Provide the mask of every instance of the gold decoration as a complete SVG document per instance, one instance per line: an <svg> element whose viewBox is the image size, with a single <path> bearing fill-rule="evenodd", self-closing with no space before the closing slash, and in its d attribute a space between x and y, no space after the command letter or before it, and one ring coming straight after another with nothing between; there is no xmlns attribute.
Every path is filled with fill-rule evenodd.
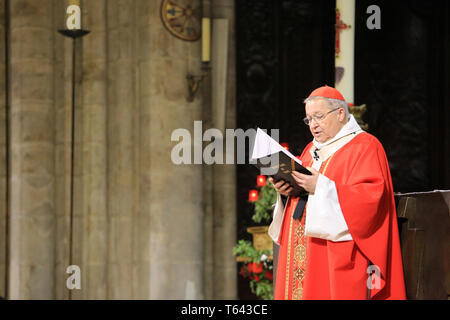
<svg viewBox="0 0 450 320"><path fill-rule="evenodd" d="M260 250L273 249L273 242L269 235L268 234L268 226L254 226L256 227L251 227L247 228L247 232L249 232L253 237L253 242L255 249Z"/></svg>
<svg viewBox="0 0 450 320"><path fill-rule="evenodd" d="M305 274L306 255L305 238L304 234L305 230L303 225L305 217L303 217L302 222L297 221L295 228L295 236L294 259L293 287L293 291L292 300L301 300L303 295L303 281Z"/></svg>
<svg viewBox="0 0 450 320"><path fill-rule="evenodd" d="M294 290L292 300L302 300L303 294L303 288L301 284L300 285L300 286Z"/></svg>
<svg viewBox="0 0 450 320"><path fill-rule="evenodd" d="M160 12L162 21L164 25L171 34L183 40L190 41L195 41L199 39L201 35L201 9L199 0L162 0Z"/></svg>
<svg viewBox="0 0 450 320"><path fill-rule="evenodd" d="M362 104L364 105L356 106L349 106L349 111L355 118L355 119L360 126L363 130L368 130L368 124L363 121L362 118L365 113L367 110L366 104Z"/></svg>

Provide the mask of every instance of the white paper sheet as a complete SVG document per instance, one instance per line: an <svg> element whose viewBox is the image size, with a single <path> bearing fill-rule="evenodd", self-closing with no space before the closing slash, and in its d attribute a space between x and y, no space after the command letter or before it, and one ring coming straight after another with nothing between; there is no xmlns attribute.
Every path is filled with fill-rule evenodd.
<svg viewBox="0 0 450 320"><path fill-rule="evenodd" d="M275 140L260 128L257 128L257 132L255 137L255 141L252 153L252 160L254 160L268 156L277 153L281 151L283 152L298 163L302 165L302 162L298 159L291 153L288 151Z"/></svg>

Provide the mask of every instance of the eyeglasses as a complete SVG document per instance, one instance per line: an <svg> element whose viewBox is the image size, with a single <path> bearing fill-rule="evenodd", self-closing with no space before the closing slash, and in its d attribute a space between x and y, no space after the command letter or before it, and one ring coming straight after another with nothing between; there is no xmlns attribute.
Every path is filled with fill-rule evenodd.
<svg viewBox="0 0 450 320"><path fill-rule="evenodd" d="M338 107L324 114L320 114L312 117L305 117L303 120L306 125L310 125L313 119L316 123L317 123L324 120L328 114L329 114L341 108Z"/></svg>

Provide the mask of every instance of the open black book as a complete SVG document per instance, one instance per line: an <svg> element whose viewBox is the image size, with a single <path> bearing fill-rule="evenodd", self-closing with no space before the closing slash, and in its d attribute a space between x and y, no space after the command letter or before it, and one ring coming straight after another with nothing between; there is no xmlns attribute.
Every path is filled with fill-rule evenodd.
<svg viewBox="0 0 450 320"><path fill-rule="evenodd" d="M272 155L264 158L257 159L255 164L252 164L259 169L266 168L277 172L269 176L273 178L275 183L281 180L283 180L294 188L289 195L294 196L298 196L302 194L307 193L304 189L296 184L294 179L291 175L292 171L297 171L304 174L309 175L313 174L310 171L283 152L281 150L278 154L278 163L271 163L270 160L271 156L276 158L276 155Z"/></svg>
<svg viewBox="0 0 450 320"><path fill-rule="evenodd" d="M286 150L276 141L262 130L258 128L254 144L252 155L252 160L256 160L256 163L251 163L260 170L260 174L271 176L276 183L281 180L285 181L294 188L291 192L291 196L298 196L307 192L302 188L296 184L294 179L291 175L292 171L297 171L304 174L311 175L312 173L301 164L300 160L294 157L290 152Z"/></svg>

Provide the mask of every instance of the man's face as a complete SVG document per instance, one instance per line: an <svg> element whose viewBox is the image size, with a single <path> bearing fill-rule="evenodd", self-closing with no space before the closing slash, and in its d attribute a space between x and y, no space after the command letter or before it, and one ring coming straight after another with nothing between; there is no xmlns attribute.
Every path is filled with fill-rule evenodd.
<svg viewBox="0 0 450 320"><path fill-rule="evenodd" d="M342 108L328 114L327 113L333 109L327 108L327 101L323 99L316 99L311 101L307 102L305 107L306 117L311 119L315 117L319 118L325 115L323 119L319 121L311 120L309 124L309 128L312 134L316 141L320 143L324 143L333 138L341 129L344 125L345 115L345 110Z"/></svg>

